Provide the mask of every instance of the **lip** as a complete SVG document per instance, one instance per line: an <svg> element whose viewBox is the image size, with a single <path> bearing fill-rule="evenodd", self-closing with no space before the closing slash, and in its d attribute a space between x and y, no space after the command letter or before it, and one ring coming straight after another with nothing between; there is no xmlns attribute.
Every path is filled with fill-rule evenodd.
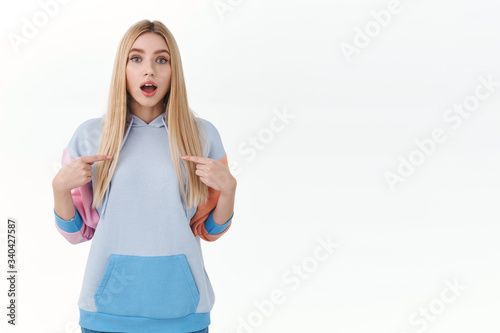
<svg viewBox="0 0 500 333"><path fill-rule="evenodd" d="M139 89L140 89L143 95L147 97L151 97L155 95L157 90L158 90L158 86L156 82L149 80L148 80L141 83ZM148 93L144 91L141 89L140 88L141 87L146 84L151 84L155 86L157 88L152 92Z"/></svg>

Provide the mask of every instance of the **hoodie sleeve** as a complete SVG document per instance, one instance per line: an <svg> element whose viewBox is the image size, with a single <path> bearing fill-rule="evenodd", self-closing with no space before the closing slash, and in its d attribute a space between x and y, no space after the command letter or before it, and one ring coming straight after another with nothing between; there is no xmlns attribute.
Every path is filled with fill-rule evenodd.
<svg viewBox="0 0 500 333"><path fill-rule="evenodd" d="M91 208L91 204L93 200L93 176L92 181L71 190L72 199L75 206L75 216L70 220L65 220L59 217L54 211L56 229L72 244L78 244L92 239L96 227L99 220L99 216L95 208ZM61 167L63 167L78 157L93 155L92 146L97 139L95 130L91 130L92 120L88 120L81 124L74 133L67 146L63 151L61 163Z"/></svg>
<svg viewBox="0 0 500 333"><path fill-rule="evenodd" d="M206 203L198 206L195 215L191 218L190 225L195 236L199 236L206 241L215 241L228 231L231 224L234 213L229 220L222 225L216 224L213 218L213 213L218 201L221 192L209 187L208 186L209 197ZM208 137L209 146L208 147L208 157L222 162L227 168L228 166L227 156L219 133L215 126L208 121L203 119L202 123Z"/></svg>

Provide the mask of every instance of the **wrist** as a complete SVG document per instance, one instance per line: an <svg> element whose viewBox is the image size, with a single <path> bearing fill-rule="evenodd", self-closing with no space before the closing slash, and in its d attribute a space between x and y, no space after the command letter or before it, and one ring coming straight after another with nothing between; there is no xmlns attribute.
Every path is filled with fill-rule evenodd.
<svg viewBox="0 0 500 333"><path fill-rule="evenodd" d="M56 194L62 195L66 194L71 193L71 190L63 186L61 182L58 182L55 178L52 183L53 191Z"/></svg>
<svg viewBox="0 0 500 333"><path fill-rule="evenodd" d="M235 178L233 177L231 177L230 181L229 179L227 186L220 190L220 195L234 195L236 190L237 184L237 182Z"/></svg>

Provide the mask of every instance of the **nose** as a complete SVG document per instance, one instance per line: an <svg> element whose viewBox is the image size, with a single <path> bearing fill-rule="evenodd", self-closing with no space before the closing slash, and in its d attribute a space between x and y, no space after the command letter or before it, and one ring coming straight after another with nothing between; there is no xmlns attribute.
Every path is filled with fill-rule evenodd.
<svg viewBox="0 0 500 333"><path fill-rule="evenodd" d="M145 64L145 69L144 67L145 73L144 71L145 75L146 76L150 75L153 76L154 74L154 68L150 62L144 62Z"/></svg>

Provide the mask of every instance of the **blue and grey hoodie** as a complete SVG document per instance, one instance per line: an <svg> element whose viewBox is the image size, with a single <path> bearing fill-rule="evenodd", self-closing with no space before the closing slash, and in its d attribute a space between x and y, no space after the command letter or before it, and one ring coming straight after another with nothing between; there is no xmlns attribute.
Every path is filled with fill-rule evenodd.
<svg viewBox="0 0 500 333"><path fill-rule="evenodd" d="M92 330L110 332L174 332L185 333L204 329L210 325L210 312L214 305L215 297L210 280L205 269L199 240L214 241L223 235L231 225L232 216L224 225L215 224L213 214L220 192L209 187L209 199L207 203L189 208L183 202L169 147L169 135L164 112L149 123L128 112L126 131L116 168L102 203L97 209L92 208L94 175L91 182L71 191L76 215L70 220L63 220L54 211L56 228L70 243L75 244L92 240L78 303L80 314L79 326ZM79 125L63 152L62 166L81 156L97 155L104 117L86 120ZM227 166L227 157L219 133L211 122L195 116L203 137L205 135L204 156L220 161ZM92 169L95 175L95 162Z"/></svg>

